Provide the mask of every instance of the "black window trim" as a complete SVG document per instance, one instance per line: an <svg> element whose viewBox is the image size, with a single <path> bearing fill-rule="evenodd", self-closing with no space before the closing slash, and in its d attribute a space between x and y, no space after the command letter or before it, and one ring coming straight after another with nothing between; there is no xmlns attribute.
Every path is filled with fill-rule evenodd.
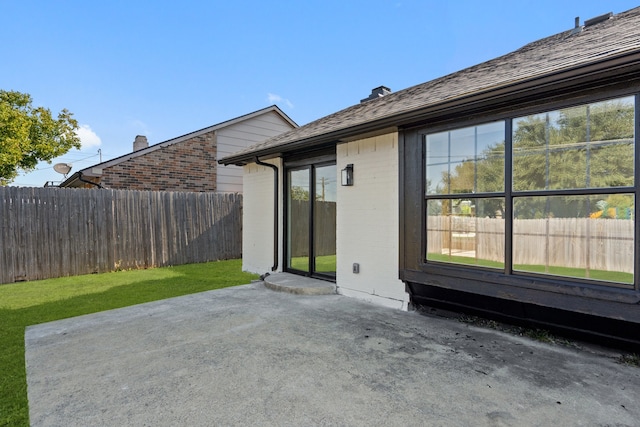
<svg viewBox="0 0 640 427"><path fill-rule="evenodd" d="M508 111L469 118L450 119L444 124L433 123L415 129L422 148L422 219L421 260L418 264L421 271L454 278L461 277L497 283L503 283L520 287L539 289L547 288L562 292L563 288L571 293L582 293L584 289L605 295L615 292L637 296L640 291L640 248L636 249L634 256L634 284L627 284L519 271L514 272L512 263L513 253L513 221L512 202L515 197L527 196L583 195L633 193L635 198L634 215L634 241L637 248L640 241L640 221L637 216L640 211L637 205L640 198L640 92L636 89L631 91L616 91L612 93L581 96L569 100L546 102L523 108L515 108ZM635 119L634 128L635 145L634 150L634 186L574 189L513 191L512 186L512 136L514 119L525 116L622 98L634 96ZM431 261L427 261L426 205L428 199L458 199L462 197L476 198L505 197L505 252L504 267L499 269L470 265ZM505 125L505 187L503 192L446 194L426 194L426 154L425 141L426 135L496 122L503 121Z"/></svg>

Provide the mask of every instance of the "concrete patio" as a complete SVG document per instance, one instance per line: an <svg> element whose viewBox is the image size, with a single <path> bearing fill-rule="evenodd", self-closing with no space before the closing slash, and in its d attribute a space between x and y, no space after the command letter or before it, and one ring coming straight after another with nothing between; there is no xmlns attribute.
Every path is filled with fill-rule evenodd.
<svg viewBox="0 0 640 427"><path fill-rule="evenodd" d="M382 308L339 295L304 295L268 290L262 282L181 297L29 327L26 332L26 354L30 418L33 426L174 426L249 425L298 426L445 425L449 426L540 425L639 425L640 368L621 365L607 355L552 346L492 330L480 329L457 321Z"/></svg>

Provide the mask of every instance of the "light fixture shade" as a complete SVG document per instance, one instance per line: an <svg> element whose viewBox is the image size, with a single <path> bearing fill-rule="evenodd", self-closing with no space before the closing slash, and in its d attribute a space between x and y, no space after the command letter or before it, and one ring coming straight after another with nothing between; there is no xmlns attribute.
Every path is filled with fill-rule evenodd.
<svg viewBox="0 0 640 427"><path fill-rule="evenodd" d="M353 184L353 164L347 164L345 168L341 170L341 185L344 186L352 186Z"/></svg>

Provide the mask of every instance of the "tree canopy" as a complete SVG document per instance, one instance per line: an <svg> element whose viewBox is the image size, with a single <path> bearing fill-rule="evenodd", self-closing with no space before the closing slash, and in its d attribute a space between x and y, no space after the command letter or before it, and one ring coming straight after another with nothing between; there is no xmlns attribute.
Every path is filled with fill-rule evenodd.
<svg viewBox="0 0 640 427"><path fill-rule="evenodd" d="M78 126L77 122L69 111L64 109L54 118L48 108L32 106L32 99L30 95L14 91L8 91L0 90L0 185L6 185L12 182L17 176L20 170L27 171L33 170L39 161L50 161L74 148L80 148L80 140L76 133Z"/></svg>

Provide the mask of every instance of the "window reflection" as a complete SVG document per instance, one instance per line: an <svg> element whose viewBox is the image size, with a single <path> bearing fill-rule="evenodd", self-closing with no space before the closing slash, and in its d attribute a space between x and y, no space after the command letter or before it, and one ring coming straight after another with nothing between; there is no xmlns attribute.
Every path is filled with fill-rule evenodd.
<svg viewBox="0 0 640 427"><path fill-rule="evenodd" d="M504 122L497 122L434 134L426 135L426 194L453 194L487 192L504 192L504 141L505 133Z"/></svg>
<svg viewBox="0 0 640 427"><path fill-rule="evenodd" d="M607 195L518 197L514 199L513 243L513 258L514 270L623 283L633 283L634 235L634 223L633 216L635 202L633 194L610 194Z"/></svg>
<svg viewBox="0 0 640 427"><path fill-rule="evenodd" d="M431 261L440 261L482 266L492 268L504 268L504 256L505 222L503 217L504 205L504 198L496 198L478 199L470 198L468 199L430 199L427 203L427 259Z"/></svg>
<svg viewBox="0 0 640 427"><path fill-rule="evenodd" d="M315 168L315 188L314 217L314 272L335 274L336 270L336 214L337 172L336 165L329 165Z"/></svg>
<svg viewBox="0 0 640 427"><path fill-rule="evenodd" d="M309 169L289 171L288 217L288 228L287 232L288 236L288 253L287 260L289 268L302 271L309 271L309 238L310 192Z"/></svg>
<svg viewBox="0 0 640 427"><path fill-rule="evenodd" d="M520 191L550 189L573 189L630 186L634 185L634 97L630 97L518 118L514 120L513 139L513 190Z"/></svg>

